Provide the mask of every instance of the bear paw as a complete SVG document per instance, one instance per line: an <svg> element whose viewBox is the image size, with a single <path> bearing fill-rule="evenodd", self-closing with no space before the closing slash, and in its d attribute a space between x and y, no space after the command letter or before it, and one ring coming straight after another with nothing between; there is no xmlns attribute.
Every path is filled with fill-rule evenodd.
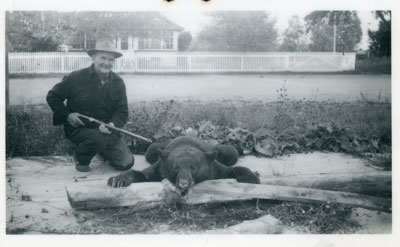
<svg viewBox="0 0 400 247"><path fill-rule="evenodd" d="M123 172L117 176L113 177L110 177L108 180L108 186L113 187L126 187L135 182L142 182L146 181L145 177L141 172L133 171L135 170L131 170Z"/></svg>
<svg viewBox="0 0 400 247"><path fill-rule="evenodd" d="M238 167L234 167L232 171L234 179L235 177L238 182L246 183L259 184L260 184L260 180L258 176L253 172L249 169L245 167L240 167L240 166Z"/></svg>

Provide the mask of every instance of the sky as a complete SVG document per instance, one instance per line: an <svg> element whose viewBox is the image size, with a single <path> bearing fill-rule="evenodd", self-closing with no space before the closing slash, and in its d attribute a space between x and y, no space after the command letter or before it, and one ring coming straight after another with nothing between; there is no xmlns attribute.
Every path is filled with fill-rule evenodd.
<svg viewBox="0 0 400 247"><path fill-rule="evenodd" d="M167 18L186 29L190 31L193 36L194 36L209 22L210 18L206 14L207 12L198 11L178 12L172 12L164 11L163 13ZM362 39L359 45L359 48L364 49L368 49L368 29L374 30L378 30L378 20L375 19L373 13L370 11L358 11L358 15L360 19L362 31ZM311 12L309 11L298 11L282 10L274 9L270 11L271 17L276 19L276 27L278 30L278 32L281 36L285 30L288 26L288 22L291 17L296 14L302 19Z"/></svg>

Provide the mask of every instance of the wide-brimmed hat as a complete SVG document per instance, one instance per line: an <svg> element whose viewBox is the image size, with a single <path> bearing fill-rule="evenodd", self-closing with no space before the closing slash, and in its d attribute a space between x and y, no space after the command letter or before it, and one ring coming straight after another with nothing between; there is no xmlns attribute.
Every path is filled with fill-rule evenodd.
<svg viewBox="0 0 400 247"><path fill-rule="evenodd" d="M108 39L100 39L96 41L96 44L94 49L90 49L86 52L90 55L88 56L92 56L97 52L109 52L115 54L115 58L118 58L122 56L123 55L120 50L116 49L113 41Z"/></svg>

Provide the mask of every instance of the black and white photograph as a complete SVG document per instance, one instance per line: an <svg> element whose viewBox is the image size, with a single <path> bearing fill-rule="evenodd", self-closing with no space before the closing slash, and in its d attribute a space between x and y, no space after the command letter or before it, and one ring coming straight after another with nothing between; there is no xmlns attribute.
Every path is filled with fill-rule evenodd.
<svg viewBox="0 0 400 247"><path fill-rule="evenodd" d="M339 6L308 1L277 3L255 1L246 7L245 1L232 1L237 8L229 7L230 1L216 0L203 1L153 0L147 4L140 1L108 3L91 1L81 6L78 1L55 5L46 1L24 5L22 1L10 1L3 10L4 100L2 107L4 114L4 204L5 217L2 221L6 238L43 235L116 236L120 238L146 236L145 242L131 243L141 246L158 246L164 243L147 242L153 237L166 236L173 238L193 236L192 245L198 247L195 236L227 237L219 246L237 246L230 237L247 236L242 244L247 245L252 236L270 237L279 235L282 242L286 236L354 237L347 244L354 245L354 238L378 236L394 240L395 234L392 213L397 195L392 191L395 171L393 123L399 116L394 104L396 77L392 76L392 40L397 34L391 23L400 9L390 0L383 6L376 1ZM309 245L300 242L297 246L340 246L333 242L315 241ZM362 241L362 246L375 246L373 242ZM203 246L212 246L209 239Z"/></svg>

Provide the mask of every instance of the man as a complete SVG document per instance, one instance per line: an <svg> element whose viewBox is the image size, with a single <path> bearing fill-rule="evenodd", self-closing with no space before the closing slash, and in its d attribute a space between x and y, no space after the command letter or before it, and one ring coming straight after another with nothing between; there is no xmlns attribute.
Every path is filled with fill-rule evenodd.
<svg viewBox="0 0 400 247"><path fill-rule="evenodd" d="M90 172L89 164L94 156L99 153L108 160L110 165L118 170L128 170L133 166L134 160L125 142L118 133L113 133L104 125L97 125L82 118L80 114L88 116L117 127L122 127L126 124L128 116L128 112L126 92L124 81L111 70L116 59L122 56L121 52L114 48L113 42L108 40L97 40L95 48L87 51L93 62L90 67L73 72L63 78L61 82L57 84L49 91L46 99L53 112L53 125L64 125L64 131L67 138L75 144L74 158L76 169L81 172Z"/></svg>

